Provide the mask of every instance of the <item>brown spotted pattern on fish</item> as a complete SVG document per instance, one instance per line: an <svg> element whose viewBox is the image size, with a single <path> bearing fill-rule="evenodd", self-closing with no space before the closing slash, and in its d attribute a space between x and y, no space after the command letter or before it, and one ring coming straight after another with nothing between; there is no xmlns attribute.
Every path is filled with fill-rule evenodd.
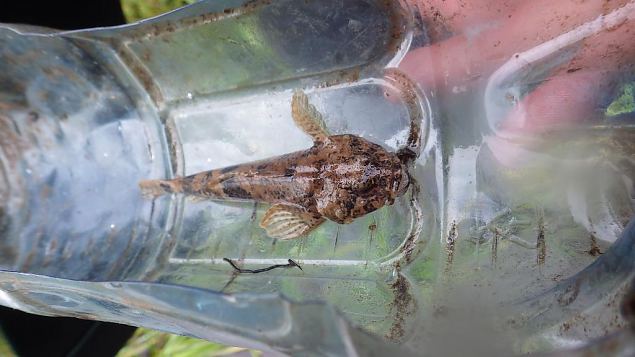
<svg viewBox="0 0 635 357"><path fill-rule="evenodd" d="M355 135L328 135L320 113L311 105L303 92L299 91L294 94L292 102L292 112L295 123L314 139L314 145L308 149L264 160L227 167L172 180L149 180L139 183L144 195L154 197L164 194L177 193L217 200L246 200L269 203L273 206L266 212L260 224L272 238L291 239L305 235L324 222L326 218L341 224L350 223L355 219L387 205L393 204L395 199L406 191L409 181L407 167L398 154L387 151L380 146Z"/></svg>

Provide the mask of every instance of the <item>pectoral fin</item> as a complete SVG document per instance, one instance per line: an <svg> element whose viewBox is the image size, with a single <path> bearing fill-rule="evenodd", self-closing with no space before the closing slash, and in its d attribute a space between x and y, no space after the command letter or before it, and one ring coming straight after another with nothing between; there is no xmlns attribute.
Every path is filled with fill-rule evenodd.
<svg viewBox="0 0 635 357"><path fill-rule="evenodd" d="M312 137L315 142L320 142L324 143L328 140L329 134L321 114L313 105L309 103L308 98L304 92L300 90L294 92L292 100L292 114L295 124L307 134Z"/></svg>
<svg viewBox="0 0 635 357"><path fill-rule="evenodd" d="M317 213L313 213L298 207L282 204L275 204L266 212L259 225L266 230L268 236L282 240L293 239L307 234L326 220Z"/></svg>

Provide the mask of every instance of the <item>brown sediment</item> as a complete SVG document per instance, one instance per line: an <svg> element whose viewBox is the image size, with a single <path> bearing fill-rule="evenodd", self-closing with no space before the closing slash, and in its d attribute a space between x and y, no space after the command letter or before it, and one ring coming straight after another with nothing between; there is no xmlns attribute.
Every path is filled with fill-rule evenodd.
<svg viewBox="0 0 635 357"><path fill-rule="evenodd" d="M620 312L624 319L630 323L631 327L635 329L635 285L635 281L633 281L630 287L620 303Z"/></svg>
<svg viewBox="0 0 635 357"><path fill-rule="evenodd" d="M389 68L385 70L386 77L392 81L401 92L401 96L404 101L408 111L410 119L410 129L407 141L407 147L412 149L418 155L421 144L421 127L423 119L423 113L419 103L416 86L405 74L397 69Z"/></svg>
<svg viewBox="0 0 635 357"><path fill-rule="evenodd" d="M24 151L28 149L28 141L24 140L19 134L19 129L14 121L9 117L0 112L0 234L8 232L11 225L11 215L6 211L10 211L13 199L11 198L19 189L20 181L14 177L16 176L9 174L13 171L19 170L19 163L22 157ZM7 258L11 257L15 258L18 254L14 245L8 242L2 245L2 251L0 255Z"/></svg>
<svg viewBox="0 0 635 357"><path fill-rule="evenodd" d="M78 82L82 79L74 72L65 67L59 66L52 66L48 67L41 68L43 74L47 77L52 80L58 78L64 78L74 82Z"/></svg>
<svg viewBox="0 0 635 357"><path fill-rule="evenodd" d="M0 155L3 155L11 169L14 168L18 161L22 156L22 152L27 148L27 144L20 136L20 131L15 122L9 117L0 112Z"/></svg>
<svg viewBox="0 0 635 357"><path fill-rule="evenodd" d="M317 88L326 88L337 85L344 84L353 83L358 81L360 77L360 70L357 66L355 68L340 70L331 75L329 75L327 80L320 82L317 86Z"/></svg>
<svg viewBox="0 0 635 357"><path fill-rule="evenodd" d="M298 245L298 251L297 255L301 257L303 253L306 246L307 237L305 236L301 237L300 236L300 241Z"/></svg>
<svg viewBox="0 0 635 357"><path fill-rule="evenodd" d="M20 271L25 272L29 271L33 262L33 259L34 261L36 257L36 253L32 250L31 250L24 261L20 267Z"/></svg>
<svg viewBox="0 0 635 357"><path fill-rule="evenodd" d="M30 111L28 114L28 117L31 122L35 122L39 120L40 116L38 112L34 111Z"/></svg>
<svg viewBox="0 0 635 357"><path fill-rule="evenodd" d="M545 229L542 217L542 215L539 219L538 229L538 233L536 245L537 251L537 264L540 266L544 265L546 258L546 246L545 233Z"/></svg>
<svg viewBox="0 0 635 357"><path fill-rule="evenodd" d="M337 251L336 250L339 238L340 231L340 227L338 226L336 230L336 233L334 241L334 245L333 252Z"/></svg>
<svg viewBox="0 0 635 357"><path fill-rule="evenodd" d="M213 22L225 17L244 15L248 13L253 12L263 7L271 4L273 0L251 0L239 7L224 9L222 13L210 13L192 17L181 20L177 23L181 29L189 27Z"/></svg>
<svg viewBox="0 0 635 357"><path fill-rule="evenodd" d="M169 146L168 152L172 169L172 176L179 176L183 170L179 163L183 163L183 156L177 130L176 125L173 120L166 120L164 133L165 133L167 145Z"/></svg>
<svg viewBox="0 0 635 357"><path fill-rule="evenodd" d="M154 79L152 74L142 62L127 46L127 45L119 41L113 40L111 44L121 59L127 66L141 84L157 107L162 108L164 103L164 96ZM149 55L146 55L145 61L149 61Z"/></svg>
<svg viewBox="0 0 635 357"><path fill-rule="evenodd" d="M416 301L410 291L410 285L406 278L399 272L399 264L396 265L397 275L397 280L390 286L394 293L394 297L391 303L391 311L395 311L393 323L389 331L386 335L386 338L394 341L402 338L405 336L406 326L406 321L407 317L412 315L416 311L417 305Z"/></svg>
<svg viewBox="0 0 635 357"><path fill-rule="evenodd" d="M407 264L411 263L414 259L413 254L415 250L416 246L416 241L418 237L421 232L420 226L412 231L411 231L401 247L401 252L403 253L404 261ZM410 185L412 190L411 195L410 202L415 210L414 205L416 205L416 198L419 192L419 185L415 180L411 179ZM419 214L415 213L416 216L415 219L418 220L420 219Z"/></svg>
<svg viewBox="0 0 635 357"><path fill-rule="evenodd" d="M496 268L497 258L497 253L499 237L499 230L495 228L494 232L494 236L492 241L491 254L491 265Z"/></svg>
<svg viewBox="0 0 635 357"><path fill-rule="evenodd" d="M256 220L258 206L258 202L254 202L252 213L250 217L250 221L253 222Z"/></svg>
<svg viewBox="0 0 635 357"><path fill-rule="evenodd" d="M128 260L129 255L123 252L128 252L131 250L136 238L137 237L136 228L133 228L133 231L131 235L132 239L126 239L126 246L123 250L118 256L115 262L112 263L108 272L105 276L107 280L116 281L120 275L122 271L126 267ZM108 235L114 237L117 233L113 229ZM109 246L112 246L112 243L109 243Z"/></svg>
<svg viewBox="0 0 635 357"><path fill-rule="evenodd" d="M366 255L365 259L366 261L365 266L367 266L370 259L370 253L372 248L372 244L377 229L377 225L373 217L373 223L368 226L369 234L368 244L367 247L365 255Z"/></svg>
<svg viewBox="0 0 635 357"><path fill-rule="evenodd" d="M18 256L17 248L15 244L10 244L12 243L8 241L4 241L0 243L0 258L4 261L15 261ZM3 237L7 236L11 227L11 217L7 213L5 208L0 205L0 236ZM2 196L2 191L0 191L0 199Z"/></svg>
<svg viewBox="0 0 635 357"><path fill-rule="evenodd" d="M595 232L590 232L589 235L590 245L591 245L590 249L587 253L592 256L596 257L602 254L602 253L598 245L597 239L594 233Z"/></svg>
<svg viewBox="0 0 635 357"><path fill-rule="evenodd" d="M389 41L386 46L389 53L395 53L400 50L407 30L407 25L404 20L408 18L408 16L403 8L400 6L398 1L385 0L379 4L384 6L384 9L389 15L390 26Z"/></svg>
<svg viewBox="0 0 635 357"><path fill-rule="evenodd" d="M174 21L165 21L157 23L140 25L139 29L128 35L128 39L135 40L147 39L155 37L160 37L164 35L174 33L178 31L186 30L192 27L212 23L226 18L239 16L255 11L264 6L271 4L273 0L251 0L241 6L234 8L227 8L220 12L206 13Z"/></svg>
<svg viewBox="0 0 635 357"><path fill-rule="evenodd" d="M567 287L563 293L557 298L557 301L560 306L564 307L569 305L576 300L578 296L580 291L580 287L581 283L579 279L577 279L571 283Z"/></svg>
<svg viewBox="0 0 635 357"><path fill-rule="evenodd" d="M458 236L456 221L453 221L450 228L446 242L446 249L447 255L445 271L447 274L451 270L453 262L455 247L456 240Z"/></svg>
<svg viewBox="0 0 635 357"><path fill-rule="evenodd" d="M422 18L423 25L427 29L429 37L435 42L440 41L448 38L452 32L451 31L451 26L447 24L452 20L445 17L438 8L432 5L428 6L424 6L422 2L417 2L414 6L415 10Z"/></svg>

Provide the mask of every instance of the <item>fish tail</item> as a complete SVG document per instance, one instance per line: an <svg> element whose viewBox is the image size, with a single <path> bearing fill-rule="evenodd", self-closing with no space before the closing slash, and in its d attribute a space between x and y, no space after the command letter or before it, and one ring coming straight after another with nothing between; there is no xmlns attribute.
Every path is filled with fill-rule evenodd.
<svg viewBox="0 0 635 357"><path fill-rule="evenodd" d="M180 186L178 183L172 180L144 180L139 182L139 185L142 195L147 198L155 198L161 196L165 194L173 193L181 191Z"/></svg>

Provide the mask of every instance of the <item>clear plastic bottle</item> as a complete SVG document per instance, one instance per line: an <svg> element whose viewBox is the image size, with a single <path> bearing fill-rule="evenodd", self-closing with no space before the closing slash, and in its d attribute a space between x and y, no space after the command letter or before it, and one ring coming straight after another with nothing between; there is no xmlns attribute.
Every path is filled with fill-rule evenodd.
<svg viewBox="0 0 635 357"><path fill-rule="evenodd" d="M633 190L635 175L632 111L535 131L507 119L513 110L532 110L523 102L539 84L553 79L554 70L570 62L581 43L607 28L632 21L631 3L535 45L524 47L492 69L464 75L456 83L421 79L422 67L442 74L447 67L429 50L437 40L421 8L399 1L277 1L203 1L154 19L123 27L57 33L37 28L9 25L0 26L0 268L0 303L26 311L116 321L289 354L456 353L453 337L469 350L484 354L559 350L604 335L626 324L618 310L620 299L633 270ZM176 177L265 158L311 147L311 140L293 125L290 107L291 94L301 87L324 116L330 132L357 134L394 152L407 144L411 126L419 128L418 158L411 172L417 183L394 204L344 225L328 222L304 239L273 241L257 224L267 207L261 204L196 200L175 194L153 199L143 198L137 184L144 179ZM237 274L223 258L231 258L244 267L261 268L294 259L303 269L279 269L260 274ZM630 74L615 93L632 91L632 57L620 73ZM402 342L400 347L376 336Z"/></svg>

